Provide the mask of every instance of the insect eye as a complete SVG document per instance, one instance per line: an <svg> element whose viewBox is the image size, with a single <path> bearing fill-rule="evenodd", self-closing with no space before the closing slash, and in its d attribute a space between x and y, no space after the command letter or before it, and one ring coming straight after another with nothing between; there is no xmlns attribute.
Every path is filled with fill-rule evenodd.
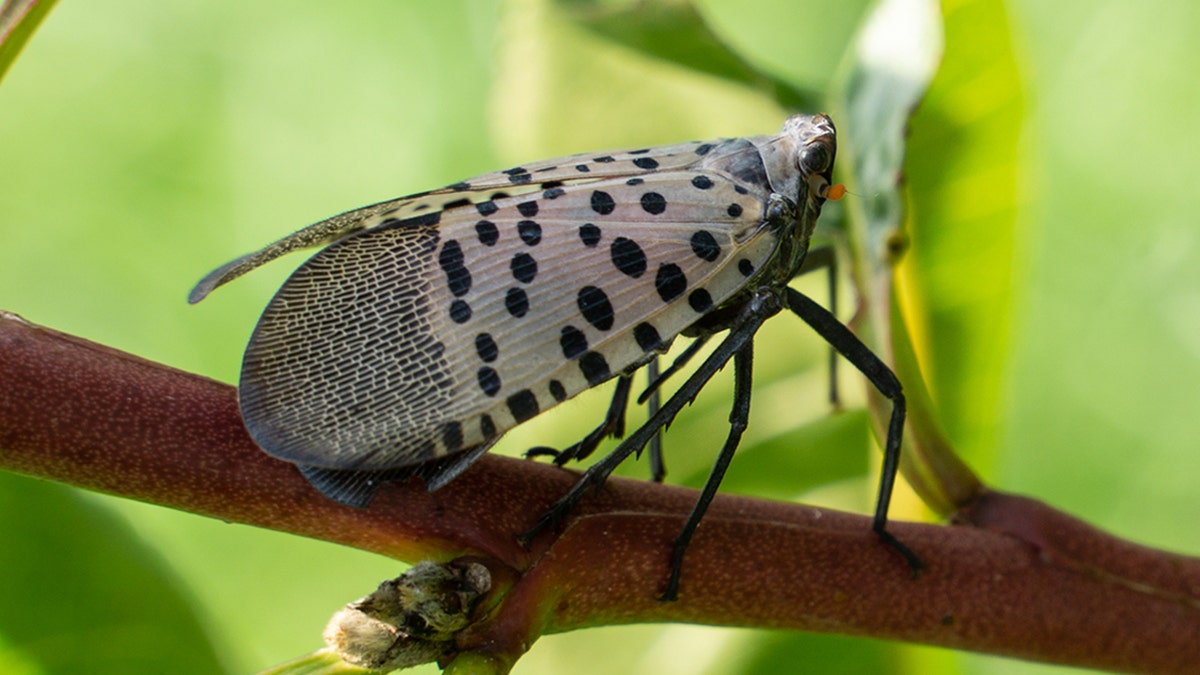
<svg viewBox="0 0 1200 675"><path fill-rule="evenodd" d="M824 173L830 169L832 162L832 156L828 146L822 143L815 143L804 147L800 154L799 160L800 168L810 173Z"/></svg>

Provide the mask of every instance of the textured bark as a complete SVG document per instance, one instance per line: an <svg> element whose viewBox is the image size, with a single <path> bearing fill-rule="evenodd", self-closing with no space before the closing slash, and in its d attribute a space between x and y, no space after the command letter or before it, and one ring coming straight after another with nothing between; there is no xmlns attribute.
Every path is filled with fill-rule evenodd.
<svg viewBox="0 0 1200 675"><path fill-rule="evenodd" d="M695 490L614 478L596 496L585 500L559 531L543 533L527 551L514 541L570 486L576 474L534 462L487 456L442 490L429 494L417 480L386 485L368 510L355 510L333 503L311 489L294 467L258 451L241 426L234 388L0 314L0 468L220 518L342 543L409 561L473 556L493 572L493 592L477 622L458 636L460 649L494 655L510 663L541 634L603 624L674 621L832 632L904 640L1051 662L1137 672L1190 673L1200 661L1200 560L1135 546L1032 500L987 491L958 516L964 527L895 522L891 529L928 564L915 579L901 558L870 534L869 518L796 504L718 495L687 553L679 602L656 601L667 578L670 547L695 499Z"/></svg>

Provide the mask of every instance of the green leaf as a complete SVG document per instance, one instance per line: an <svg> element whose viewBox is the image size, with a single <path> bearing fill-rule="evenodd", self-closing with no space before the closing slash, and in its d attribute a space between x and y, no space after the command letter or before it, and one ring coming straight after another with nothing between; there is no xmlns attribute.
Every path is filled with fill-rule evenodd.
<svg viewBox="0 0 1200 675"><path fill-rule="evenodd" d="M912 324L925 379L936 397L940 421L959 449L970 456L994 450L1001 417L1002 376L1007 366L1010 333L995 327L1009 325L1012 313L1014 242L1017 211L1018 142L1024 112L1021 89L1004 3L993 0L965 0L946 3L946 59L912 122L906 170L911 213L908 223L912 244L900 269L909 304L907 317Z"/></svg>
<svg viewBox="0 0 1200 675"><path fill-rule="evenodd" d="M903 212L900 184L904 164L907 131L912 111L925 94L941 59L941 22L936 2L929 0L883 0L874 7L861 31L831 102L839 129L839 168L853 197L846 202L854 226L851 231L851 244L858 268L859 291L875 312L884 307L887 299L874 297L876 278L890 276L893 259L891 243L901 224Z"/></svg>
<svg viewBox="0 0 1200 675"><path fill-rule="evenodd" d="M681 65L692 70L743 84L770 94L784 106L794 109L810 109L817 98L814 92L801 90L780 79L774 78L752 68L736 53L728 48L711 29L693 3L688 0L652 0L617 6L597 0L565 0L560 3L571 18L598 34L614 42L656 58Z"/></svg>
<svg viewBox="0 0 1200 675"><path fill-rule="evenodd" d="M13 0L5 2L0 7L0 82L12 66L26 43L57 2L57 0Z"/></svg>
<svg viewBox="0 0 1200 675"><path fill-rule="evenodd" d="M731 465L722 484L722 492L745 495L768 499L793 500L801 493L828 484L867 475L870 434L865 411L857 410L825 416L739 450L737 458ZM702 486L710 466L684 479L685 485Z"/></svg>
<svg viewBox="0 0 1200 675"><path fill-rule="evenodd" d="M125 674L170 672L206 674L221 671L221 664L180 583L165 569L160 559L122 522L98 504L65 487L50 485L12 474L0 473L0 532L4 532L4 544L0 549L0 597L0 630L9 653L17 652L21 661L49 672L76 672Z"/></svg>
<svg viewBox="0 0 1200 675"><path fill-rule="evenodd" d="M769 92L737 80L727 79L623 44L582 26L560 4L545 0L529 0L502 5L504 40L498 45L496 78L491 93L492 126L500 154L512 162L607 148L659 145L694 139L772 133L779 128L787 113Z"/></svg>

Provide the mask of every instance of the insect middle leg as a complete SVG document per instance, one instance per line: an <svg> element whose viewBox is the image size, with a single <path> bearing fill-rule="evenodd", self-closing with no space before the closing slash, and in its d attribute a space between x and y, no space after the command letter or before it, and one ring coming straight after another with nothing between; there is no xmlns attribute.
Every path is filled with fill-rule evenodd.
<svg viewBox="0 0 1200 675"><path fill-rule="evenodd" d="M704 485L703 489L676 540L672 550L671 571L667 586L659 600L670 601L677 599L682 570L683 558L695 531L718 490L748 424L752 385L753 340L747 342L734 355L735 382L733 407L729 417L730 429L725 442Z"/></svg>
<svg viewBox="0 0 1200 675"><path fill-rule="evenodd" d="M737 353L750 342L764 321L780 310L780 300L774 291L764 288L748 302L740 320L723 340L655 414L623 441L611 452L586 470L567 493L554 504L534 525L531 529L517 538L525 546L540 532L557 524L572 511L581 499L589 492L600 488L619 464L632 454L641 450L658 431L670 423L680 411L694 399L713 376ZM681 557L686 545L686 540L676 557ZM717 478L712 489L721 481Z"/></svg>

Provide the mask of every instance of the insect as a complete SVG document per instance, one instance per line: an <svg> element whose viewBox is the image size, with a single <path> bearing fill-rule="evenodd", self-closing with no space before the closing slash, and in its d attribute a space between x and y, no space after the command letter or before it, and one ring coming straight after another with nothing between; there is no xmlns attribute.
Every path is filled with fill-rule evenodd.
<svg viewBox="0 0 1200 675"><path fill-rule="evenodd" d="M673 552L672 573L663 599L676 597L684 552L733 455L749 417L754 334L766 319L784 309L799 315L893 402L873 530L918 569L919 560L886 530L887 509L898 463L905 407L901 386L890 370L831 313L787 285L801 269L822 204L843 189L830 183L836 151L836 130L830 117L795 115L775 135L696 142L619 152L588 153L528 164L336 215L214 270L191 291L189 302L199 302L217 287L279 256L302 248L324 246L288 278L264 311L245 351L239 387L240 409L251 436L266 452L295 464L324 495L351 506L366 506L384 479L419 473L433 490L453 479L511 428L582 392L615 377L617 387L606 420L581 442L556 455L557 464L587 456L606 435L621 436L633 375L682 336L703 339L726 332L719 344L649 419L583 474L574 487L524 536L528 538L561 519L591 489L600 485L623 459L643 449L729 360L734 362L735 390L730 434Z"/></svg>

